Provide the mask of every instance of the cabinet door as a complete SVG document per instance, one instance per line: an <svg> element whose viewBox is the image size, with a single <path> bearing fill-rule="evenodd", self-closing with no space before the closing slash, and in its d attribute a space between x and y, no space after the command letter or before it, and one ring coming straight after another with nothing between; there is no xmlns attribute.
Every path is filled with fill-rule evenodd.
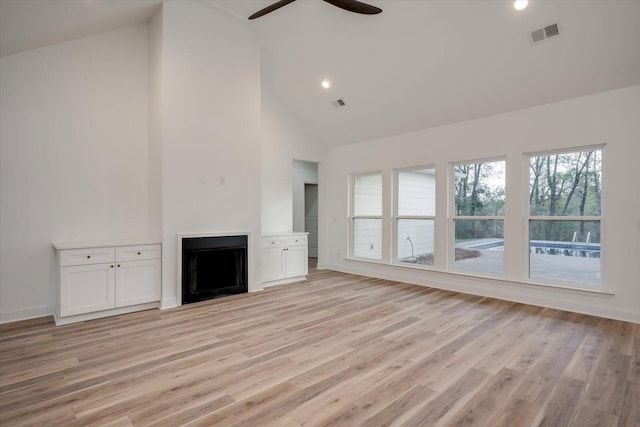
<svg viewBox="0 0 640 427"><path fill-rule="evenodd" d="M308 267L307 246L291 246L285 251L286 257L286 278L301 276L304 276L308 274Z"/></svg>
<svg viewBox="0 0 640 427"><path fill-rule="evenodd" d="M284 266L284 255L285 251L281 248L262 249L262 281L267 282L282 279L285 277Z"/></svg>
<svg viewBox="0 0 640 427"><path fill-rule="evenodd" d="M61 317L115 308L115 265L110 263L79 266L64 267L60 268L60 313Z"/></svg>
<svg viewBox="0 0 640 427"><path fill-rule="evenodd" d="M117 263L116 274L116 307L121 307L157 301L161 299L161 259L123 262Z"/></svg>

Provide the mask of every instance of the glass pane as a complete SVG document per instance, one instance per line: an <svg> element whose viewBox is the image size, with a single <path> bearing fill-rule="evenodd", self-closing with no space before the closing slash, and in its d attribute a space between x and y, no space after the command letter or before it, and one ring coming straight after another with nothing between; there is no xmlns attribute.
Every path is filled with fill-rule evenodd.
<svg viewBox="0 0 640 427"><path fill-rule="evenodd" d="M601 283L600 242L600 221L545 221L535 220L529 222L530 241L529 274L531 278L595 287L599 287Z"/></svg>
<svg viewBox="0 0 640 427"><path fill-rule="evenodd" d="M398 171L398 216L435 216L436 187L435 168L427 168L418 170Z"/></svg>
<svg viewBox="0 0 640 427"><path fill-rule="evenodd" d="M504 270L503 266L504 262L504 247L503 220L454 220L455 238L455 255L454 268L459 269L491 274L502 274Z"/></svg>
<svg viewBox="0 0 640 427"><path fill-rule="evenodd" d="M494 161L490 162L455 165L454 169L455 189L455 215L464 216L504 216L505 194L505 161Z"/></svg>
<svg viewBox="0 0 640 427"><path fill-rule="evenodd" d="M353 216L382 216L382 174L375 174L373 175L360 175L354 176L354 207Z"/></svg>
<svg viewBox="0 0 640 427"><path fill-rule="evenodd" d="M435 221L426 219L399 219L397 222L397 261L415 264L429 265L433 265L434 253L434 227Z"/></svg>
<svg viewBox="0 0 640 427"><path fill-rule="evenodd" d="M381 260L382 235L382 219L353 219L353 257Z"/></svg>
<svg viewBox="0 0 640 427"><path fill-rule="evenodd" d="M591 150L587 151L530 157L530 213L533 217L537 215L552 216L599 216L601 212L601 160L602 154L601 150Z"/></svg>

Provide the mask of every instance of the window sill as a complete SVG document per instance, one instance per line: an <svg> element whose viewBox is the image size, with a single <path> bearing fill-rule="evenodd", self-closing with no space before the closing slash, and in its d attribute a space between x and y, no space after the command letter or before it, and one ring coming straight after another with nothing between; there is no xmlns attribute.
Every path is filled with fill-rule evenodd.
<svg viewBox="0 0 640 427"><path fill-rule="evenodd" d="M344 260L351 261L366 263L368 263L380 265L389 265L381 260L377 260L364 258L350 257L345 257Z"/></svg>
<svg viewBox="0 0 640 427"><path fill-rule="evenodd" d="M603 288L590 288L577 286L547 283L531 281L522 281L520 283L537 287L543 287L580 292L592 294L596 294L609 296L613 296L616 294L611 290Z"/></svg>
<svg viewBox="0 0 640 427"><path fill-rule="evenodd" d="M567 291L594 295L609 296L614 296L615 294L612 290L601 288L589 288L577 286L547 283L517 279L510 279L493 275L489 275L473 274L459 271L441 270L429 265L419 266L391 263L387 263L382 261L358 258L345 257L344 260L350 262L365 263L407 270L424 271L440 274L451 275L463 277L502 282L508 285L523 286L537 288L547 288L562 291Z"/></svg>

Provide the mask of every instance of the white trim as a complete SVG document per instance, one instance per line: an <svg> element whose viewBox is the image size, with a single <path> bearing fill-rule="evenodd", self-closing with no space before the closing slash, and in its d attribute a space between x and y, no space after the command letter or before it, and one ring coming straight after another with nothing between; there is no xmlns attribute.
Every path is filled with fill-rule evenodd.
<svg viewBox="0 0 640 427"><path fill-rule="evenodd" d="M173 298L163 299L159 308L162 310L164 310L178 307L179 305L176 298L175 297Z"/></svg>
<svg viewBox="0 0 640 427"><path fill-rule="evenodd" d="M262 290L275 286L291 283L298 282L303 282L307 280L307 277L303 275L304 276L298 276L284 279L266 282L263 282L262 286L264 287L260 290Z"/></svg>
<svg viewBox="0 0 640 427"><path fill-rule="evenodd" d="M456 220L468 220L472 221L481 220L503 220L505 219L505 215L497 216L480 216L458 215L459 216L455 216L451 219Z"/></svg>
<svg viewBox="0 0 640 427"><path fill-rule="evenodd" d="M159 308L159 302L153 302L149 303L135 305L100 311L76 315L71 316L59 317L56 312L53 315L56 326L64 325L74 323L108 317L151 309Z"/></svg>
<svg viewBox="0 0 640 427"><path fill-rule="evenodd" d="M131 239L129 240L103 241L79 242L55 242L52 244L55 250L80 249L84 249L108 247L112 247L140 245L159 245L163 243L159 240L139 239Z"/></svg>
<svg viewBox="0 0 640 427"><path fill-rule="evenodd" d="M561 154L567 154L576 152L581 151L602 150L607 146L606 142L601 144L591 145L557 149L553 150L544 151L526 152L522 155L526 157L539 156ZM527 168L530 166L527 164Z"/></svg>
<svg viewBox="0 0 640 427"><path fill-rule="evenodd" d="M521 279L508 279L500 275L477 272L470 273L463 270L450 270L446 271L437 269L432 266L424 265L416 265L399 263L393 264L386 263L379 261L363 259L349 257L344 260L372 264L382 267L389 266L394 267L398 267L402 269L410 269L420 271L426 271L470 278L482 280L486 279L509 284L514 284L539 287L544 287L569 290L592 294L600 294L612 296L616 294L613 290L602 287L594 288L582 287L578 285L567 284L563 282L542 282L533 280Z"/></svg>
<svg viewBox="0 0 640 427"><path fill-rule="evenodd" d="M285 237L296 236L308 236L309 233L307 232L270 232L272 233L268 233L262 234L262 237L265 238L287 236Z"/></svg>
<svg viewBox="0 0 640 427"><path fill-rule="evenodd" d="M501 155L499 156L490 157L486 158L474 159L459 161L449 162L450 167L452 166L468 164L487 163L501 161L505 161L505 176L506 174L506 161L507 155Z"/></svg>
<svg viewBox="0 0 640 427"><path fill-rule="evenodd" d="M56 307L54 306L47 306L43 305L41 306L34 306L16 310L8 310L0 311L0 324L10 323L55 315Z"/></svg>
<svg viewBox="0 0 640 427"><path fill-rule="evenodd" d="M510 280L481 277L450 272L421 270L385 264L365 263L358 261L342 265L329 263L323 264L321 268L347 273L418 285L516 302L526 304L626 321L640 324L640 310L621 308L615 308L597 301L608 300L614 295L612 291L594 290L562 287L544 284L527 283ZM567 301L551 299L549 293L560 295L580 295L592 298L594 302L579 302L574 299Z"/></svg>
<svg viewBox="0 0 640 427"><path fill-rule="evenodd" d="M582 293L603 295L610 296L616 295L613 290L601 288L590 288L568 285L568 286L531 281L523 281L511 279L507 279L503 277L488 275L481 275L467 273L459 271L444 271L433 269L427 271L437 274L441 274L449 276L453 276L471 280L476 280L481 282L487 280L498 283L539 288L551 288L559 290L564 290L571 291L575 293ZM356 259L348 259L347 261L366 262L377 265L381 267L397 267L401 269L411 268L414 270L425 271L425 269L421 269L409 266L401 265L393 265L376 262L358 260Z"/></svg>
<svg viewBox="0 0 640 427"><path fill-rule="evenodd" d="M352 257L353 256L351 256L344 257L344 260L349 261L355 261L364 263L368 263L377 265L386 266L393 265L383 261L371 259ZM331 266L331 263L326 264Z"/></svg>
<svg viewBox="0 0 640 427"><path fill-rule="evenodd" d="M600 222L602 217L600 216L562 216L558 215L554 216L537 216L539 215L533 216L529 215L527 219L531 221L596 221Z"/></svg>

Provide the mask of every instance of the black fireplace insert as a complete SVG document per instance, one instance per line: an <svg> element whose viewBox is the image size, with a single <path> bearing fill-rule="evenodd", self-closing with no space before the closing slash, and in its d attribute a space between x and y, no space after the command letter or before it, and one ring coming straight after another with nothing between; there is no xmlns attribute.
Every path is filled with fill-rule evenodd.
<svg viewBox="0 0 640 427"><path fill-rule="evenodd" d="M248 292L247 235L237 235L235 236L225 236L186 238L182 238L182 303L187 304L230 295Z"/></svg>

